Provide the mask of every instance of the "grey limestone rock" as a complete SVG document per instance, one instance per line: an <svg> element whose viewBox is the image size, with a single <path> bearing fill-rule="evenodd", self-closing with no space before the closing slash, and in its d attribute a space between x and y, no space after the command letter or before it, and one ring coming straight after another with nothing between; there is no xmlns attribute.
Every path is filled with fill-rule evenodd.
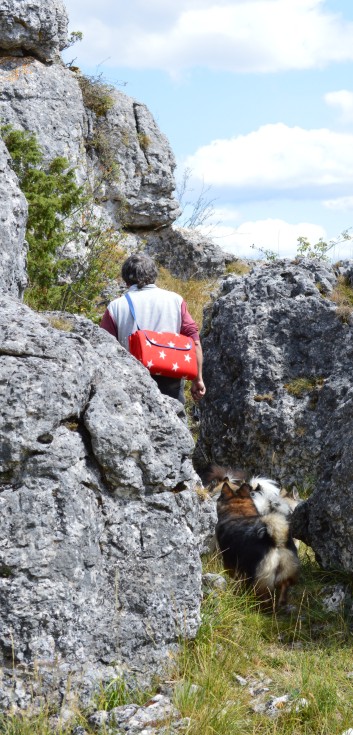
<svg viewBox="0 0 353 735"><path fill-rule="evenodd" d="M53 691L63 697L68 676L89 697L98 680L117 667L145 681L165 664L180 635L192 638L198 629L201 592L201 568L198 543L203 512L195 487L198 480L191 463L193 442L189 431L160 392L146 370L109 335L84 318L71 318L71 332L52 328L49 319L4 296L1 300L0 345L0 375L2 410L0 430L0 511L3 521L0 534L0 663L4 672L0 687L0 706L25 706L33 686L33 666L39 666L40 676L33 693Z"/></svg>
<svg viewBox="0 0 353 735"><path fill-rule="evenodd" d="M27 216L27 203L19 188L17 178L10 166L10 159L6 148L0 138L0 256L0 285L2 293L8 293L15 297L21 297L27 282L25 263L27 249L25 241L25 232Z"/></svg>
<svg viewBox="0 0 353 735"><path fill-rule="evenodd" d="M353 438L353 320L342 321L336 304L328 297L337 283L337 271L322 261L304 261L298 262L282 261L257 267L247 276L229 278L226 292L218 298L206 315L203 334L207 394L201 405L201 434L195 457L199 472L210 462L244 468L252 474L272 477L288 487L315 489L308 501L299 505L293 515L293 534L313 547L318 559L323 566L353 571L353 543L351 517L353 494L353 457L351 449Z"/></svg>
<svg viewBox="0 0 353 735"><path fill-rule="evenodd" d="M115 89L111 93L115 103L104 116L98 118L94 115L92 119L91 133L92 137L101 141L119 167L119 174L116 181L106 182L105 198L110 202L117 202L122 212L125 226L129 229L149 229L167 224L175 220L179 213L178 203L173 196L175 185L174 177L175 159L166 137L159 129L151 113L145 105L122 93Z"/></svg>
<svg viewBox="0 0 353 735"><path fill-rule="evenodd" d="M30 56L23 58L0 57L0 115L3 122L35 134L47 161L59 156L67 157L71 165L80 167L82 180L87 177L86 157L84 143L87 126L81 91L75 75L61 64L46 65Z"/></svg>
<svg viewBox="0 0 353 735"><path fill-rule="evenodd" d="M218 277L225 274L227 264L236 260L235 256L225 253L211 238L206 237L196 230L185 228L175 228L167 227L146 235L146 252L156 259L159 264L169 269L173 275L186 280L192 278L200 279Z"/></svg>
<svg viewBox="0 0 353 735"><path fill-rule="evenodd" d="M31 53L43 61L52 61L67 44L67 33L68 19L65 7L61 0L0 0L0 50L18 56Z"/></svg>
<svg viewBox="0 0 353 735"><path fill-rule="evenodd" d="M56 156L65 156L76 169L79 182L87 182L97 198L102 212L109 223L118 227L122 222L127 229L153 228L173 222L179 213L178 204L173 196L175 160L166 137L161 133L147 107L117 90L112 90L111 94L114 104L105 114L99 117L89 109L85 108L77 75L58 62L48 67L32 56L21 58L2 56L0 60L0 114L3 121L21 129L35 133L47 161L51 160ZM112 177L109 173L113 161L119 171L117 177Z"/></svg>

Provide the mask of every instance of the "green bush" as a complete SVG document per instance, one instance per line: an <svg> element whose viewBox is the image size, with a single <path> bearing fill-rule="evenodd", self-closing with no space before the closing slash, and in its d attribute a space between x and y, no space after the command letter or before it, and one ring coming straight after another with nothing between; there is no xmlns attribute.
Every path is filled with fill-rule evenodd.
<svg viewBox="0 0 353 735"><path fill-rule="evenodd" d="M12 158L12 166L19 179L20 186L28 202L28 216L26 237L29 247L27 263L29 284L25 294L25 302L34 309L80 311L92 318L97 317L97 304L102 290L108 281L115 277L120 268L124 252L120 244L120 234L92 216L93 201L92 196L75 182L75 171L64 157L56 157L48 164L44 163L43 154L33 133L14 129L10 126L4 126L1 130L4 141ZM72 243L73 254L68 257L65 253L65 245Z"/></svg>
<svg viewBox="0 0 353 735"><path fill-rule="evenodd" d="M114 96L113 98L114 87L103 80L101 76L90 76L79 74L77 78L81 89L84 105L95 113L99 117L103 116L114 106Z"/></svg>
<svg viewBox="0 0 353 735"><path fill-rule="evenodd" d="M75 183L75 171L69 166L69 162L64 157L56 157L46 166L43 161L43 154L33 133L14 129L8 125L1 129L3 138L12 159L12 166L18 177L20 186L28 202L28 214L26 238L29 246L27 265L30 288L36 286L45 292L57 283L59 273L65 266L63 260L57 257L58 249L67 242L68 234L65 220L72 215L74 211L82 207L84 202L83 189Z"/></svg>

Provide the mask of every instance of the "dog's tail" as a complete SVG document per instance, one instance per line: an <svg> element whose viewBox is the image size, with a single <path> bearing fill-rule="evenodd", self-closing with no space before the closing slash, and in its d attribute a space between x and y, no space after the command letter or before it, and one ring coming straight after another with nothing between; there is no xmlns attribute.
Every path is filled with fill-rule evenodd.
<svg viewBox="0 0 353 735"><path fill-rule="evenodd" d="M272 512L262 517L262 520L265 524L267 532L275 545L271 548L256 569L256 589L258 594L264 596L269 592L273 592L278 587L280 591L278 604L282 604L286 601L287 589L297 581L299 570L299 562L295 547L289 548L288 546L291 540L290 529L288 521L281 513Z"/></svg>
<svg viewBox="0 0 353 735"><path fill-rule="evenodd" d="M297 555L289 549L285 548L272 548L266 555L257 567L255 575L255 588L259 596L265 596L279 588L280 594L278 602L282 605L286 600L286 595L289 586L293 585L297 581L299 572L299 561Z"/></svg>
<svg viewBox="0 0 353 735"><path fill-rule="evenodd" d="M270 495L280 495L280 488L276 482L267 478L259 476L255 476L250 479L249 483L255 491L260 485L260 488L265 494Z"/></svg>

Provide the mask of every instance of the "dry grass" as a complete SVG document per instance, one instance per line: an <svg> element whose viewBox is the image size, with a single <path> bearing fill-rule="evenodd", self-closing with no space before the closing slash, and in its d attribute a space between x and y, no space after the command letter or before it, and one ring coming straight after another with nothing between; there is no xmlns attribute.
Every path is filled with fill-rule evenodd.
<svg viewBox="0 0 353 735"><path fill-rule="evenodd" d="M263 394L256 394L253 396L253 400L256 402L264 402L262 401L268 402L272 402L274 399L274 397L272 393L267 393Z"/></svg>
<svg viewBox="0 0 353 735"><path fill-rule="evenodd" d="M298 377L289 382L284 385L285 390L290 394L296 397L300 398L314 390L322 388L324 381L324 377L313 377Z"/></svg>
<svg viewBox="0 0 353 735"><path fill-rule="evenodd" d="M243 261L239 260L229 263L226 267L226 273L228 274L241 275L245 275L250 272L251 268L248 264Z"/></svg>
<svg viewBox="0 0 353 735"><path fill-rule="evenodd" d="M64 317L49 316L48 319L49 322L52 327L59 330L69 332L73 330L73 327L72 322Z"/></svg>
<svg viewBox="0 0 353 735"><path fill-rule="evenodd" d="M332 292L329 297L337 306L337 315L340 320L345 323L349 323L352 314L353 306L353 288L347 281L345 277L341 276L337 280L337 284L335 288Z"/></svg>
<svg viewBox="0 0 353 735"><path fill-rule="evenodd" d="M202 326L203 312L204 307L211 299L212 290L217 284L217 279L211 279L201 280L191 279L186 281L179 278L174 277L166 268L160 267L157 281L157 285L162 288L181 294L186 302L190 313L198 325L200 330Z"/></svg>

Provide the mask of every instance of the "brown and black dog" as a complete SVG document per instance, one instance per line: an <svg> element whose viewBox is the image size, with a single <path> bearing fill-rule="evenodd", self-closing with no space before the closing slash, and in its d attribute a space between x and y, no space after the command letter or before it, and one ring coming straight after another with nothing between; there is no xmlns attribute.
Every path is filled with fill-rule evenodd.
<svg viewBox="0 0 353 735"><path fill-rule="evenodd" d="M216 527L216 539L222 555L224 567L231 576L243 579L254 588L256 596L263 601L273 598L274 592L279 591L278 605L284 605L287 600L287 589L297 581L299 566L297 551L290 532L289 521L283 513L272 511L260 516L253 499L253 487L237 474L232 471L230 480L223 477L220 495L217 502L218 521Z"/></svg>

